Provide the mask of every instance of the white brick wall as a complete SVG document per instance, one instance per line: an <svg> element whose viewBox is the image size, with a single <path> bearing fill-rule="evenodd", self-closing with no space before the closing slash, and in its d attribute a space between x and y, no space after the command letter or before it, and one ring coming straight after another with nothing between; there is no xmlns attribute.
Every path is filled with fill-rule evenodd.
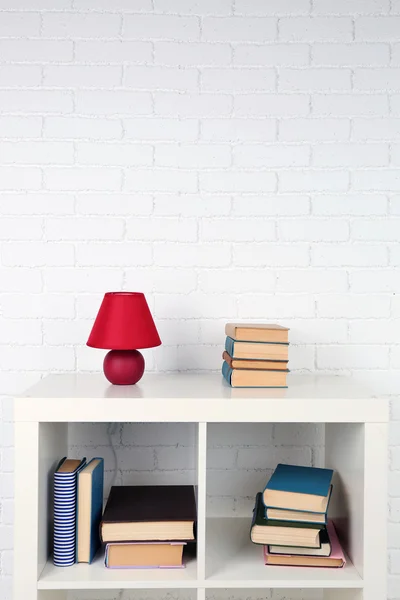
<svg viewBox="0 0 400 600"><path fill-rule="evenodd" d="M291 369L350 374L394 398L398 391L400 371L400 41L400 0L22 0L0 0L0 394L0 600L10 600L12 575L13 463L12 396L50 371L98 370L102 359L84 344L104 290L145 290L165 345L146 354L148 370L219 370L225 321L231 319L273 319L291 327ZM319 465L324 445L320 430L314 426L290 427L277 424L270 427L210 428L210 506L215 511L249 512L249 492L259 488L278 459ZM124 424L113 435L119 461L118 482L188 481L193 476L192 427ZM393 399L390 463L389 598L400 600L400 408ZM114 464L103 425L83 425L70 430L73 452L105 456L109 486ZM281 596L264 590L256 596L277 599ZM188 598L190 594L173 593L172 598ZM86 598L110 598L97 592ZM295 597L316 598L312 591Z"/></svg>

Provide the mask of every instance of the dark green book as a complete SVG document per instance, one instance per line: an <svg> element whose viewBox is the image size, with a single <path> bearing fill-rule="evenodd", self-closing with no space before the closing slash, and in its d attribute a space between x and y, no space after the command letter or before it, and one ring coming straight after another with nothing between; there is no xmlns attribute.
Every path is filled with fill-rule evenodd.
<svg viewBox="0 0 400 600"><path fill-rule="evenodd" d="M310 548L321 548L320 531L326 527L317 523L311 523L294 522L271 520L265 518L265 509L261 493L258 493L256 497L250 534L252 542L257 544L264 545L292 546Z"/></svg>
<svg viewBox="0 0 400 600"><path fill-rule="evenodd" d="M286 555L309 556L313 556L330 557L332 549L327 529L325 528L320 531L320 538L321 548L312 548L296 547L294 546L290 547L286 546L270 545L268 549L269 554Z"/></svg>

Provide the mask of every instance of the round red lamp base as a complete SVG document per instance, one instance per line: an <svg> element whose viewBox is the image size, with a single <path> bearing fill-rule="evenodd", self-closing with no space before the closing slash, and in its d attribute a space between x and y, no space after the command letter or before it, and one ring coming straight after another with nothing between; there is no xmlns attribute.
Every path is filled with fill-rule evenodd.
<svg viewBox="0 0 400 600"><path fill-rule="evenodd" d="M138 350L111 350L104 358L103 368L105 376L109 382L115 385L132 385L137 383L143 376L145 365L144 357Z"/></svg>

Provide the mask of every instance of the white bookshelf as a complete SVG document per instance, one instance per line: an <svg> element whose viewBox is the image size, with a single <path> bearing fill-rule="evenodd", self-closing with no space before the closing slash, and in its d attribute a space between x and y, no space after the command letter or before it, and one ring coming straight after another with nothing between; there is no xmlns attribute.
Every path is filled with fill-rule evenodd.
<svg viewBox="0 0 400 600"><path fill-rule="evenodd" d="M68 590L141 589L196 589L198 600L205 600L208 592L216 589L315 588L323 590L325 600L386 600L386 556L387 446L388 402L383 398L375 397L348 378L324 376L290 376L288 390L232 389L224 383L219 375L178 374L146 375L137 386L110 386L102 375L50 375L15 402L16 453L15 492L15 600L66 600ZM95 422L127 422L196 423L196 476L198 515L197 554L183 570L107 570L100 553L92 565L79 564L68 568L54 568L51 559L51 515L52 477L57 461L68 453L68 423ZM246 518L214 518L207 513L207 427L211 423L273 423L319 423L325 425L325 465L337 471L330 511L348 557L345 569L312 569L263 566L261 547L254 546L249 539L250 516Z"/></svg>

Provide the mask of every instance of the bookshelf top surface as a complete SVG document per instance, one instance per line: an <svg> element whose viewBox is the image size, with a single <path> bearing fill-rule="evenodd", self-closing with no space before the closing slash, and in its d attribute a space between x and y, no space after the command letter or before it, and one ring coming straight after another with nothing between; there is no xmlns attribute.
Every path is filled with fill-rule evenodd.
<svg viewBox="0 0 400 600"><path fill-rule="evenodd" d="M320 375L289 375L287 389L243 388L231 388L223 380L221 374L146 374L140 382L133 386L116 386L109 384L103 374L63 374L47 376L16 401L16 420L61 421L193 421L227 421L348 422L388 421L388 401L379 397L348 377Z"/></svg>
<svg viewBox="0 0 400 600"><path fill-rule="evenodd" d="M374 397L374 393L348 377L323 375L288 375L288 388L232 388L225 382L220 374L173 373L169 374L145 374L140 382L131 386L121 386L111 385L100 372L95 374L57 374L47 376L25 393L23 397L40 398L114 398L149 399L194 398L206 400L223 399L245 399L249 398L260 399L364 399Z"/></svg>

